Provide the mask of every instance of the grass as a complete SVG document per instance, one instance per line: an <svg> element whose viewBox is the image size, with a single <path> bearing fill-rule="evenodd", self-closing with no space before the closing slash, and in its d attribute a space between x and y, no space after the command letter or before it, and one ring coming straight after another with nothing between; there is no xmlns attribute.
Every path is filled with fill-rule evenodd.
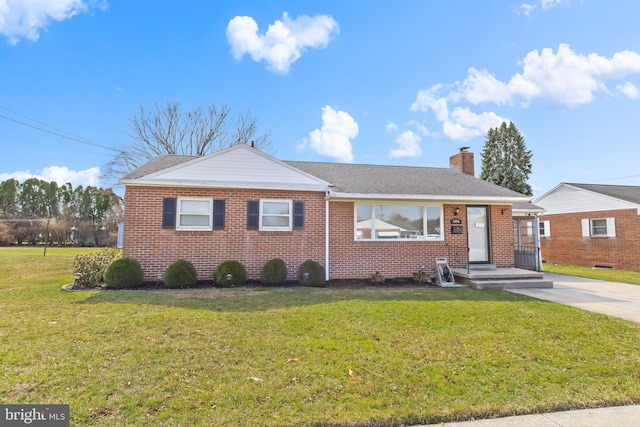
<svg viewBox="0 0 640 427"><path fill-rule="evenodd" d="M393 426L640 402L640 325L610 317L500 291L476 291L468 289L399 288L317 289L266 288L163 291L104 291L62 292L60 286L72 281L71 262L78 249L48 249L46 259L38 249L0 248L0 401L4 403L70 403L72 426L182 426L186 425L281 426L315 425L352 426Z"/></svg>
<svg viewBox="0 0 640 427"><path fill-rule="evenodd" d="M555 264L546 263L548 264L544 264L544 271L549 272L563 274L600 280L631 284L640 285L640 272L620 270L596 269L589 267Z"/></svg>

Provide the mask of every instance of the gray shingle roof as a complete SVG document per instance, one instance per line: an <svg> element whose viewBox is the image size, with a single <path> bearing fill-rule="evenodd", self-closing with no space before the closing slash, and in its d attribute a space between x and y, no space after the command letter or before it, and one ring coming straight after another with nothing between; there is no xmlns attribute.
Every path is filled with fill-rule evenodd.
<svg viewBox="0 0 640 427"><path fill-rule="evenodd" d="M418 195L475 197L527 197L521 194L473 177L452 169L444 168L397 166L333 163L286 161L284 162L335 185L334 192L353 194L373 194Z"/></svg>
<svg viewBox="0 0 640 427"><path fill-rule="evenodd" d="M640 204L640 186L610 185L589 184L571 183L565 183L568 185L594 192L627 201L633 203Z"/></svg>
<svg viewBox="0 0 640 427"><path fill-rule="evenodd" d="M287 164L333 184L333 193L359 194L423 196L476 197L493 198L522 198L527 196L465 174L457 170L444 168L356 164L292 161L283 161ZM162 170L193 160L193 156L160 155L127 175L124 179L137 179Z"/></svg>
<svg viewBox="0 0 640 427"><path fill-rule="evenodd" d="M122 179L137 179L158 171L169 168L194 159L197 157L191 156L169 155L159 155L128 174Z"/></svg>

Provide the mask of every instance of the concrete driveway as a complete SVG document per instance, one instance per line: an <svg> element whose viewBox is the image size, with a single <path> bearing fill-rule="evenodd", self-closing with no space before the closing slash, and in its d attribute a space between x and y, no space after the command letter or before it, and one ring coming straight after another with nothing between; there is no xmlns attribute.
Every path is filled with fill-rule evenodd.
<svg viewBox="0 0 640 427"><path fill-rule="evenodd" d="M511 289L510 292L530 296L538 299L550 301L633 321L640 322L640 286L578 277L551 273L545 273L545 279L553 280L553 288L539 289Z"/></svg>

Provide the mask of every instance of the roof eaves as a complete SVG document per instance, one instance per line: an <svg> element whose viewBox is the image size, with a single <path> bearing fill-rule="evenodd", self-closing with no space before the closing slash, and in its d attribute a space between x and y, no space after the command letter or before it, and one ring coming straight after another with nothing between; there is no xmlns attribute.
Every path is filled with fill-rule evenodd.
<svg viewBox="0 0 640 427"><path fill-rule="evenodd" d="M412 194L393 194L371 193L345 193L330 191L327 199L346 200L392 200L415 201L419 200L440 201L464 203L470 202L477 203L506 203L508 204L530 202L530 196L513 197L495 196L467 196Z"/></svg>

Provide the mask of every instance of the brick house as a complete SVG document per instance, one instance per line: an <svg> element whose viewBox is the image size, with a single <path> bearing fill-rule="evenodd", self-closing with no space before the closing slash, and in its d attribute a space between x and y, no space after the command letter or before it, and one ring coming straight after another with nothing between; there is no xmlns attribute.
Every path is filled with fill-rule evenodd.
<svg viewBox="0 0 640 427"><path fill-rule="evenodd" d="M473 177L473 154L463 149L450 159L451 168L412 167L289 161L281 161L246 145L238 145L203 157L159 156L120 180L125 187L125 213L123 239L123 255L135 258L141 263L147 280L153 280L178 258L193 262L201 279L209 279L216 265L224 260L235 259L245 264L249 279L258 279L264 262L278 256L286 262L291 280L295 277L297 268L305 259L313 259L325 267L327 279L364 278L378 271L386 277L409 277L423 267L432 270L436 257L447 257L453 267L474 263L491 263L498 267L514 267L512 220L513 203L530 202L529 197Z"/></svg>
<svg viewBox="0 0 640 427"><path fill-rule="evenodd" d="M640 271L640 194L640 186L580 184L576 183L561 183L534 202L546 210L540 219L540 230L542 256L545 262L595 267Z"/></svg>

